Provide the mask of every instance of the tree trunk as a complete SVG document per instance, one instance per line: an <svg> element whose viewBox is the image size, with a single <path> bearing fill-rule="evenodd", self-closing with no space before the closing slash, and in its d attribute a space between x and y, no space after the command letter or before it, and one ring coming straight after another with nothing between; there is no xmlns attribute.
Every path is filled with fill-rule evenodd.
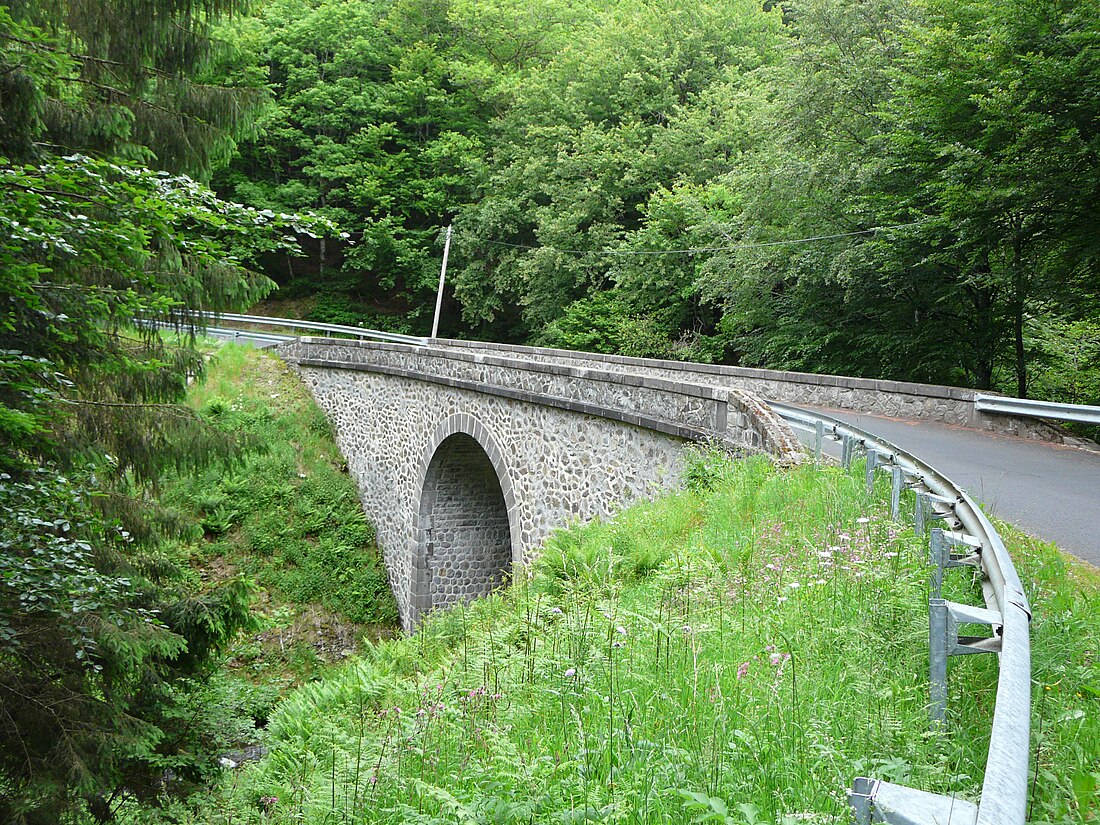
<svg viewBox="0 0 1100 825"><path fill-rule="evenodd" d="M1024 317L1022 301L1017 300L1014 309L1014 326L1016 359L1017 395L1021 399L1027 397L1028 382L1026 356L1023 337L1023 321Z"/></svg>
<svg viewBox="0 0 1100 825"><path fill-rule="evenodd" d="M1023 267L1022 254L1023 245L1022 232L1017 229L1013 241L1013 259L1012 263L1013 275L1013 327L1015 343L1015 366L1017 382L1016 395L1020 398L1026 398L1028 387L1027 362L1023 336L1024 328L1024 314L1026 294L1026 279Z"/></svg>
<svg viewBox="0 0 1100 825"><path fill-rule="evenodd" d="M326 245L326 233L321 231L319 241L319 254L318 275L317 279L318 283L323 282L324 278L327 252ZM322 187L320 191L320 204L322 209L327 206L326 190Z"/></svg>
<svg viewBox="0 0 1100 825"><path fill-rule="evenodd" d="M998 329L995 310L998 289L990 283L991 269L987 255L983 255L976 267L975 275L979 276L966 290L974 311L974 323L973 338L971 342L972 367L976 389L992 389L993 374L997 351ZM962 364L965 368L965 356Z"/></svg>

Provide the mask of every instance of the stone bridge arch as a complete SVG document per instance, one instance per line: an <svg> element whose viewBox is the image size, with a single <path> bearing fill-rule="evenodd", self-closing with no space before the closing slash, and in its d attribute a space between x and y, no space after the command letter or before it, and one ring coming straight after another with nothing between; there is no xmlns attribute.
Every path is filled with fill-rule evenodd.
<svg viewBox="0 0 1100 825"><path fill-rule="evenodd" d="M443 420L429 439L417 475L418 501L414 504L411 598L413 624L433 609L444 608L482 596L509 580L513 571L523 562L516 515L516 496L503 452L487 426L470 414L454 414Z"/></svg>
<svg viewBox="0 0 1100 825"><path fill-rule="evenodd" d="M530 561L551 531L572 521L609 517L626 503L677 484L684 466L683 447L695 441L715 442L736 453L768 452L782 461L800 461L798 442L783 422L755 396L739 390L624 372L620 373L541 362L526 355L506 357L453 348L305 338L280 348L287 360L297 368L332 423L340 449L357 484L365 513L374 525L404 629L412 631L425 612L483 593L507 573Z"/></svg>

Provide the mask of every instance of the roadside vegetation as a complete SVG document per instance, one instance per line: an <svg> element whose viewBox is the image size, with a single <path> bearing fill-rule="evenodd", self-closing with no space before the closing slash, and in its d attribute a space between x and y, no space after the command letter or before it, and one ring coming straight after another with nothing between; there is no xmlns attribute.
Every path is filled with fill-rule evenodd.
<svg viewBox="0 0 1100 825"><path fill-rule="evenodd" d="M1031 626L1032 666L1032 785L1029 820L1033 825L1100 822L1100 571L1005 523L996 522L1030 598L1033 615Z"/></svg>
<svg viewBox="0 0 1100 825"><path fill-rule="evenodd" d="M962 657L951 661L949 723L945 731L930 733L927 718L927 568L925 542L888 517L881 499L868 500L859 481L829 467L778 471L763 459L733 463L705 454L694 463L687 490L630 508L611 522L577 526L554 535L528 577L487 599L428 618L414 636L373 643L355 660L292 693L269 717L266 759L226 780L198 807L172 821L216 823L367 822L475 823L594 822L848 823L845 789L860 774L972 799L980 792L997 671L993 657ZM1046 546L1008 530L1009 543L1033 599L1035 775L1032 822L1088 822L1096 817L1096 755L1100 750L1100 666L1089 640L1100 638L1100 578ZM959 571L948 579L949 598L981 603L977 585Z"/></svg>
<svg viewBox="0 0 1100 825"><path fill-rule="evenodd" d="M189 547L195 560L231 564L282 601L301 605L316 604L350 622L392 630L397 621L396 606L388 585L372 527L367 521L328 422L297 375L278 357L242 345L220 344L215 351L207 378L190 389L187 402L211 424L256 447L225 472L217 471L178 479L164 498L184 508L199 521L203 538Z"/></svg>
<svg viewBox="0 0 1100 825"><path fill-rule="evenodd" d="M556 537L527 581L482 603L431 619L413 639L384 640L393 611L370 535L320 416L275 362L222 347L205 384L208 350L189 311L240 312L280 290L284 312L423 334L431 318L443 227L455 227L443 334L601 351L975 386L1064 401L1100 403L1100 97L1096 93L1100 0L799 0L537 0L11 0L0 9L0 823L27 825L157 819L251 822L844 819L840 788L856 772L974 793L995 663L983 656L956 662L951 733L923 733L923 551L838 473L701 462L688 492ZM1036 823L1096 820L1096 578L1017 536L1022 576L1035 583ZM222 776L222 747L268 742L272 752L258 768ZM209 808L178 808L194 792L209 793Z"/></svg>
<svg viewBox="0 0 1100 825"><path fill-rule="evenodd" d="M286 690L325 672L330 666L355 654L363 640L390 637L397 629L397 612L380 554L328 422L298 377L278 357L242 345L211 343L207 376L190 387L186 402L207 422L248 447L230 466L168 479L161 498L195 526L187 538L173 547L179 563L187 566L197 588L233 578L250 582L252 594L252 628L228 649L225 671L237 691L251 695L249 714L254 722L264 724L272 703Z"/></svg>

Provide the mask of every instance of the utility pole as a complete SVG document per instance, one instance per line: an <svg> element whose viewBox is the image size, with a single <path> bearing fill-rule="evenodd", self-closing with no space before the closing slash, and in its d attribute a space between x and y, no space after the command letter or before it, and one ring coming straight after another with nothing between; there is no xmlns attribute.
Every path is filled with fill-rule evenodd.
<svg viewBox="0 0 1100 825"><path fill-rule="evenodd" d="M447 229L441 271L438 288L431 338L433 340L437 338L438 330L445 279L447 269L450 245L452 234L452 227L450 224Z"/></svg>

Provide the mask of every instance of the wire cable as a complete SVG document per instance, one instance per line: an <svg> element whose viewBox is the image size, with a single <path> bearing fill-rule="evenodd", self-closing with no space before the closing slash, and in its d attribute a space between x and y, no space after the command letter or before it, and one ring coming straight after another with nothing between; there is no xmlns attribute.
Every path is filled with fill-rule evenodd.
<svg viewBox="0 0 1100 825"><path fill-rule="evenodd" d="M739 250L801 244L873 234L883 231L906 228L924 223L924 219L912 222L820 236L764 242L756 242L717 247L704 247L662 250L633 250L625 249L613 250L609 249L599 250L561 249L554 247L511 243L468 235L460 231L456 235L492 245L525 250L547 250L565 254L617 256L628 256L632 255L645 256L726 252Z"/></svg>

